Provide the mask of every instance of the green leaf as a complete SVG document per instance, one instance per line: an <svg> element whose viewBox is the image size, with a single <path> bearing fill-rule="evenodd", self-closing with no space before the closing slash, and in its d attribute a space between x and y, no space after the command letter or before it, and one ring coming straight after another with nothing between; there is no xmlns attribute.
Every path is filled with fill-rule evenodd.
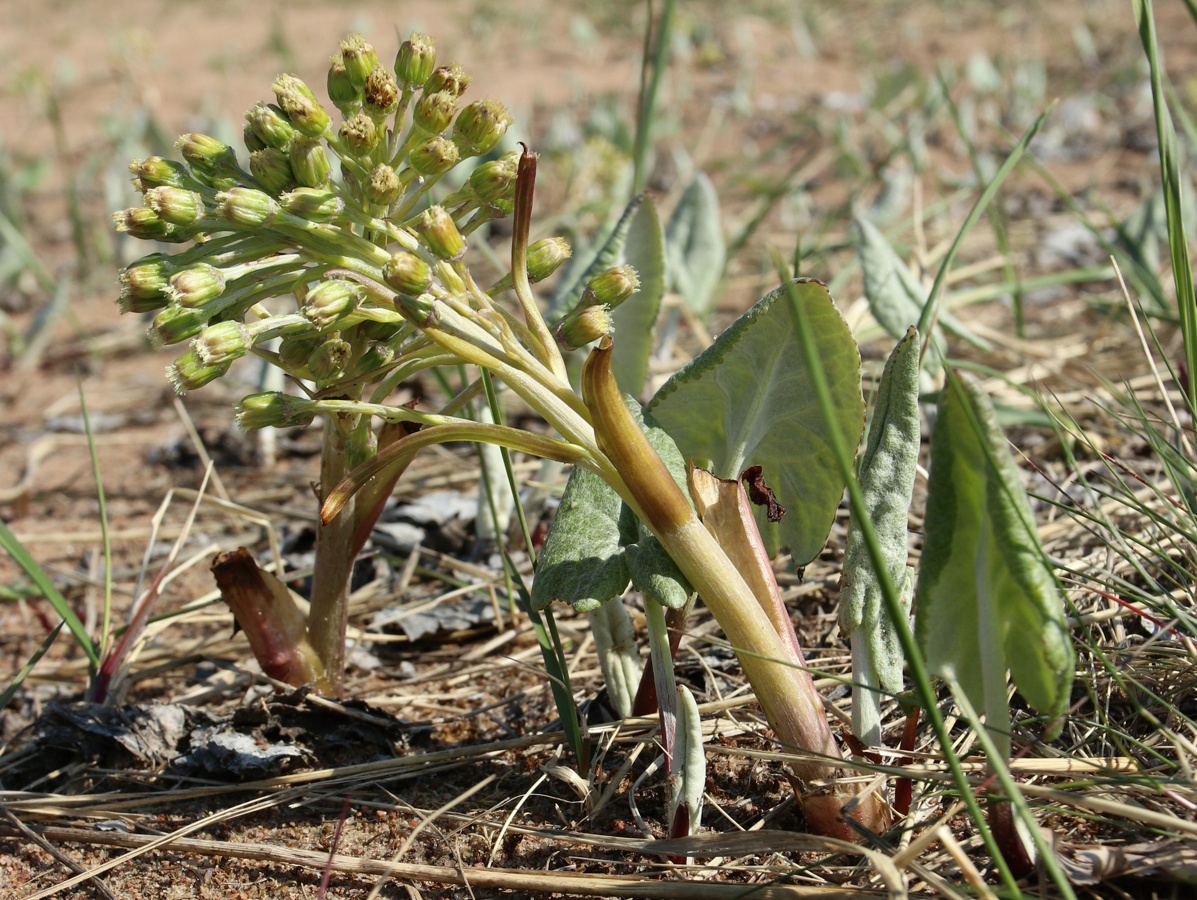
<svg viewBox="0 0 1197 900"><path fill-rule="evenodd" d="M640 397L647 375L649 358L654 347L656 323L665 289L665 248L661 225L653 200L646 196L631 221L623 251L623 261L635 269L640 282L638 291L613 311L615 338L611 366L617 382L623 392Z"/></svg>
<svg viewBox="0 0 1197 900"><path fill-rule="evenodd" d="M541 609L558 599L585 613L622 594L630 581L642 592L672 609L683 605L693 591L668 553L611 488L596 474L579 466L572 471L540 556L531 593L532 608ZM625 396L629 410L687 497L685 460L668 434L650 418L645 416L636 400Z"/></svg>
<svg viewBox="0 0 1197 900"><path fill-rule="evenodd" d="M975 379L954 373L945 387L933 436L924 543L916 592L916 633L930 672L955 676L973 705L984 711L990 728L1009 751L1009 736L1002 734L1009 715L1006 699L1006 670L1031 707L1054 719L1066 709L1073 675L1073 654L1058 586L1041 547L1027 499L990 401Z"/></svg>
<svg viewBox="0 0 1197 900"><path fill-rule="evenodd" d="M647 411L672 436L684 457L724 478L737 478L747 466L762 465L764 478L788 512L780 522L780 541L790 546L795 565L804 565L822 549L844 489L828 433L797 338L796 319L787 288L781 288L760 300L716 339L712 346L673 376L649 403ZM864 404L861 392L859 352L847 326L822 282L799 278L792 293L802 303L822 355L822 364L831 387L835 423L850 444L855 446L863 429Z"/></svg>
<svg viewBox="0 0 1197 900"><path fill-rule="evenodd" d="M589 611L622 594L631 579L623 553L619 522L623 504L618 495L595 473L578 465L570 475L557 512L539 557L531 592L532 609L541 610L557 599L570 604L580 611Z"/></svg>
<svg viewBox="0 0 1197 900"><path fill-rule="evenodd" d="M859 479L866 506L884 558L884 566L894 586L904 584L908 554L907 519L913 491L921 440L918 396L920 343L917 330L912 327L892 352L881 377L866 448L859 465ZM902 690L902 655L892 623L883 610L879 579L856 520L851 521L846 544L839 616L844 635L867 642L872 668L880 684L893 693Z"/></svg>
<svg viewBox="0 0 1197 900"><path fill-rule="evenodd" d="M879 229L866 218L858 215L854 217L851 230L853 243L861 263L865 297L875 319L894 339L902 339L908 328L918 322L929 295L929 290L921 284ZM938 319L943 328L982 349L989 349L988 343L975 335L949 313L941 309ZM937 372L946 354L946 345L938 325L931 335L931 350L926 361L928 372Z"/></svg>
<svg viewBox="0 0 1197 900"><path fill-rule="evenodd" d="M670 219L666 232L666 252L672 289L683 297L696 316L705 321L712 309L715 291L721 278L726 259L726 245L720 222L720 211L717 193L706 175L700 173L688 186Z"/></svg>

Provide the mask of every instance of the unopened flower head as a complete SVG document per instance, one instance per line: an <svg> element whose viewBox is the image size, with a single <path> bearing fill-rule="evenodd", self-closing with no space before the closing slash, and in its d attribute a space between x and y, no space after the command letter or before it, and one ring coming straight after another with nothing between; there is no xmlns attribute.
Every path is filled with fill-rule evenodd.
<svg viewBox="0 0 1197 900"><path fill-rule="evenodd" d="M182 395L191 390L195 390L223 376L229 370L229 365L213 365L205 364L194 351L189 351L176 359L174 363L166 368L166 376L178 394Z"/></svg>
<svg viewBox="0 0 1197 900"><path fill-rule="evenodd" d="M379 140L379 130L373 119L363 112L358 111L343 122L338 132L339 136L351 149L357 156L364 157L373 150Z"/></svg>
<svg viewBox="0 0 1197 900"><path fill-rule="evenodd" d="M575 350L612 333L614 326L608 307L601 306L578 307L565 316L553 327L552 332L556 340L564 349Z"/></svg>
<svg viewBox="0 0 1197 900"><path fill-rule="evenodd" d="M346 203L329 187L312 188L302 187L279 196L279 206L291 214L315 222L328 222L340 215Z"/></svg>
<svg viewBox="0 0 1197 900"><path fill-rule="evenodd" d="M279 105L297 131L309 137L316 138L323 136L329 127L330 118L313 93L302 80L293 75L283 74L276 79L272 86Z"/></svg>
<svg viewBox="0 0 1197 900"><path fill-rule="evenodd" d="M164 186L180 188L190 187L195 184L184 165L155 155L147 158L134 160L129 166L134 186L143 192L155 187Z"/></svg>
<svg viewBox="0 0 1197 900"><path fill-rule="evenodd" d="M540 240L534 243L529 247L526 260L528 278L531 283L537 283L551 276L572 254L571 248L566 238L554 237Z"/></svg>
<svg viewBox="0 0 1197 900"><path fill-rule="evenodd" d="M340 378L344 373L352 357L353 347L339 335L335 334L327 338L316 347L309 359L308 368L317 383L326 383Z"/></svg>
<svg viewBox="0 0 1197 900"><path fill-rule="evenodd" d="M326 83L329 98L345 117L350 115L360 107L361 101L361 86L355 84L346 67L342 56L339 52L331 58Z"/></svg>
<svg viewBox="0 0 1197 900"><path fill-rule="evenodd" d="M457 110L456 96L447 90L433 93L424 92L416 103L413 112L413 122L420 130L433 134L440 134L448 129Z"/></svg>
<svg viewBox="0 0 1197 900"><path fill-rule="evenodd" d="M145 196L147 206L151 209L163 220L173 225L186 226L195 224L205 215L205 209L202 197L196 192L177 187L161 186L146 191Z"/></svg>
<svg viewBox="0 0 1197 900"><path fill-rule="evenodd" d="M288 372L299 377L310 377L308 370L308 364L312 355L323 340L320 336L288 335L281 339L278 350L280 361Z"/></svg>
<svg viewBox="0 0 1197 900"><path fill-rule="evenodd" d="M379 67L379 57L373 46L366 41L361 34L354 33L350 35L340 43L340 55L343 60L344 67L353 84L359 88L363 86L373 71Z"/></svg>
<svg viewBox="0 0 1197 900"><path fill-rule="evenodd" d="M292 142L289 153L290 165L295 178L299 185L305 187L318 188L328 184L331 174L331 165L324 147L320 140L299 136Z"/></svg>
<svg viewBox="0 0 1197 900"><path fill-rule="evenodd" d="M274 200L264 192L249 188L235 188L216 195L216 212L231 224L247 228L257 228L270 222L277 212L277 206Z"/></svg>
<svg viewBox="0 0 1197 900"><path fill-rule="evenodd" d="M190 308L172 305L162 310L156 315L148 333L151 344L157 348L182 342L198 335L207 324L214 313L209 307Z"/></svg>
<svg viewBox="0 0 1197 900"><path fill-rule="evenodd" d="M465 252L466 246L465 241L449 213L441 206L434 206L424 212L416 222L415 229L425 244L437 258L448 261L455 261L461 259Z"/></svg>
<svg viewBox="0 0 1197 900"><path fill-rule="evenodd" d="M355 283L339 279L331 279L321 282L309 291L302 307L302 314L319 330L323 331L330 328L347 315L353 311L363 294L363 288Z"/></svg>
<svg viewBox="0 0 1197 900"><path fill-rule="evenodd" d="M386 284L401 294L416 296L428 290L432 283L432 271L429 264L411 252L399 251L383 266L383 274Z"/></svg>
<svg viewBox="0 0 1197 900"><path fill-rule="evenodd" d="M423 85L431 76L435 68L436 52L433 39L424 33L413 33L400 47L396 57L394 68L397 80L402 89L411 91Z"/></svg>
<svg viewBox="0 0 1197 900"><path fill-rule="evenodd" d="M366 113L377 120L381 120L392 113L397 109L400 95L399 89L393 72L380 67L371 72L363 87L363 108Z"/></svg>
<svg viewBox="0 0 1197 900"><path fill-rule="evenodd" d="M149 207L135 207L114 213L112 218L117 231L144 240L176 241L182 239L175 236L178 229L162 219Z"/></svg>
<svg viewBox="0 0 1197 900"><path fill-rule="evenodd" d="M296 180L288 154L274 147L265 147L250 153L250 170L260 186L270 195L276 196L297 186Z"/></svg>
<svg viewBox="0 0 1197 900"><path fill-rule="evenodd" d="M168 285L171 269L168 257L155 253L141 259L125 268L119 276L122 296L139 300L155 300L161 298L164 306L167 299L164 292Z"/></svg>
<svg viewBox="0 0 1197 900"><path fill-rule="evenodd" d="M197 133L190 133L180 137L175 146L190 165L192 175L201 182L217 190L229 189L243 182L245 174L237 164L235 153L231 147L208 135Z"/></svg>
<svg viewBox="0 0 1197 900"><path fill-rule="evenodd" d="M282 427L305 426L311 422L314 416L315 403L307 398L297 397L278 392L262 392L246 396L237 404L236 417L239 427L245 430L252 430L268 427Z"/></svg>
<svg viewBox="0 0 1197 900"><path fill-rule="evenodd" d="M380 164L373 169L370 180L366 187L366 194L369 200L380 207L389 207L399 196L402 189L402 183L392 167L385 164Z"/></svg>
<svg viewBox="0 0 1197 900"><path fill-rule="evenodd" d="M408 162L412 170L422 176L431 177L440 176L452 169L460 159L458 148L453 142L441 136L437 135L413 149L408 156Z"/></svg>
<svg viewBox="0 0 1197 900"><path fill-rule="evenodd" d="M286 151L297 132L284 111L276 105L259 102L245 114L246 125L263 145L282 151Z"/></svg>
<svg viewBox="0 0 1197 900"><path fill-rule="evenodd" d="M639 287L638 277L633 267L624 265L611 268L591 279L587 286L579 305L605 305L613 309L631 297Z"/></svg>
<svg viewBox="0 0 1197 900"><path fill-rule="evenodd" d="M491 206L510 205L513 198L518 171L519 153L514 151L503 155L498 159L483 163L474 169L469 178L469 184L475 195L483 202Z"/></svg>
<svg viewBox="0 0 1197 900"><path fill-rule="evenodd" d="M228 365L248 352L250 342L243 325L234 321L225 321L208 326L192 341L191 348L203 364L209 366Z"/></svg>
<svg viewBox="0 0 1197 900"><path fill-rule="evenodd" d="M507 108L497 100L485 99L469 104L459 114L453 126L453 140L458 144L463 156L484 155L494 148L501 140L513 120Z"/></svg>
<svg viewBox="0 0 1197 900"><path fill-rule="evenodd" d="M460 97L465 91L472 80L472 76L468 74L460 64L454 63L436 68L424 84L423 89L425 93L434 93L442 91L447 91L455 97Z"/></svg>
<svg viewBox="0 0 1197 900"><path fill-rule="evenodd" d="M193 309L203 307L223 294L225 286L225 279L223 274L218 268L202 263L191 266L176 273L170 277L166 292L171 302L176 305Z"/></svg>

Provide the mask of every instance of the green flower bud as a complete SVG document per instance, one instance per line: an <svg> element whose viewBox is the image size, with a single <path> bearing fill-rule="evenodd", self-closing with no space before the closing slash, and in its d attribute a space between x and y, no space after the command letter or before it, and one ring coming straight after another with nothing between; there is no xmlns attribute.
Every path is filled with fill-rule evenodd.
<svg viewBox="0 0 1197 900"><path fill-rule="evenodd" d="M200 360L195 352L190 351L178 357L174 363L166 368L166 376L178 394L182 395L191 390L195 390L226 374L230 365L207 365Z"/></svg>
<svg viewBox="0 0 1197 900"><path fill-rule="evenodd" d="M373 47L359 34L350 35L340 43L340 54L343 59L344 67L353 85L359 88L365 85L368 77L380 65L377 53Z"/></svg>
<svg viewBox="0 0 1197 900"><path fill-rule="evenodd" d="M359 324L359 334L369 341L384 343L390 342L403 331L404 323L398 323L367 321Z"/></svg>
<svg viewBox="0 0 1197 900"><path fill-rule="evenodd" d="M432 284L432 269L426 262L410 252L401 251L394 254L383 267L382 272L385 283L401 294L416 296L426 292Z"/></svg>
<svg viewBox="0 0 1197 900"><path fill-rule="evenodd" d="M395 354L394 348L383 345L375 344L367 349L359 358L354 368L354 375L359 376L369 375L381 369L391 362Z"/></svg>
<svg viewBox="0 0 1197 900"><path fill-rule="evenodd" d="M509 207L513 200L518 171L519 151L514 151L503 155L498 159L483 163L475 168L469 178L470 187L479 200L491 206L505 205Z"/></svg>
<svg viewBox="0 0 1197 900"><path fill-rule="evenodd" d="M139 300L153 300L162 299L162 306L167 302L164 292L167 287L171 271L168 258L162 254L155 253L147 256L126 267L119 275L122 297Z"/></svg>
<svg viewBox="0 0 1197 900"><path fill-rule="evenodd" d="M279 105L297 131L311 138L318 138L325 134L330 124L330 118L313 93L303 81L294 75L283 74L276 78L272 86Z"/></svg>
<svg viewBox="0 0 1197 900"><path fill-rule="evenodd" d="M163 186L149 189L145 194L146 204L163 220L174 225L186 226L196 223L206 212L202 198L198 193L180 188Z"/></svg>
<svg viewBox="0 0 1197 900"><path fill-rule="evenodd" d="M338 279L331 279L319 283L309 291L301 309L302 314L318 329L322 331L329 329L353 310L362 297L363 289L356 283Z"/></svg>
<svg viewBox="0 0 1197 900"><path fill-rule="evenodd" d="M379 130L373 119L360 110L344 121L339 130L340 137L352 150L357 157L365 157L372 151L378 142Z"/></svg>
<svg viewBox="0 0 1197 900"><path fill-rule="evenodd" d="M346 68L342 55L338 53L331 57L326 82L327 91L331 101L346 118L351 115L360 107L361 99L360 87L355 85Z"/></svg>
<svg viewBox="0 0 1197 900"><path fill-rule="evenodd" d="M412 170L423 176L430 177L440 176L452 169L460 159L458 148L452 141L438 135L413 149L408 155L408 163Z"/></svg>
<svg viewBox="0 0 1197 900"><path fill-rule="evenodd" d="M250 171L263 189L272 196L276 196L296 186L296 179L287 153L273 147L266 147L250 153Z"/></svg>
<svg viewBox="0 0 1197 900"><path fill-rule="evenodd" d="M191 349L204 365L212 366L227 365L247 354L251 342L242 324L235 321L226 321L207 326L192 342Z"/></svg>
<svg viewBox="0 0 1197 900"><path fill-rule="evenodd" d="M484 155L498 144L513 121L508 109L499 101L487 99L474 102L466 106L457 117L453 127L453 139L460 149L463 156Z"/></svg>
<svg viewBox="0 0 1197 900"><path fill-rule="evenodd" d="M280 342L278 351L280 360L287 371L292 374L301 377L309 377L308 365L310 358L322 341L319 337L289 335L283 337Z"/></svg>
<svg viewBox="0 0 1197 900"><path fill-rule="evenodd" d="M575 350L612 333L614 326L613 319L608 308L603 305L576 308L561 319L552 329L555 339L565 350Z"/></svg>
<svg viewBox="0 0 1197 900"><path fill-rule="evenodd" d="M244 124L242 134L243 142L247 150L251 155L251 167L252 165L252 154L268 147L258 136L248 122Z"/></svg>
<svg viewBox="0 0 1197 900"><path fill-rule="evenodd" d="M183 165L175 161L156 156L134 160L130 165L134 187L143 192L152 188L162 186L181 188L191 187L194 182Z"/></svg>
<svg viewBox="0 0 1197 900"><path fill-rule="evenodd" d="M465 241L449 213L440 206L434 206L425 211L415 223L415 230L435 256L442 260L453 261L460 259L464 255L466 247Z"/></svg>
<svg viewBox="0 0 1197 900"><path fill-rule="evenodd" d="M279 205L287 212L312 222L327 222L340 215L344 208L344 202L334 191L327 187L318 188L302 187L279 196Z"/></svg>
<svg viewBox="0 0 1197 900"><path fill-rule="evenodd" d="M352 346L338 335L333 335L322 342L315 348L309 360L308 368L317 383L328 383L342 376L352 356Z"/></svg>
<svg viewBox="0 0 1197 900"><path fill-rule="evenodd" d="M437 134L447 131L457 110L456 96L446 90L434 93L424 93L416 103L413 112L413 124L424 132Z"/></svg>
<svg viewBox="0 0 1197 900"><path fill-rule="evenodd" d="M289 153L291 169L297 182L302 186L316 188L328 185L331 175L331 165L324 147L319 141L300 135L292 142Z"/></svg>
<svg viewBox="0 0 1197 900"><path fill-rule="evenodd" d="M225 287L225 278L220 270L208 264L202 263L178 271L170 277L166 291L168 297L173 304L190 309L202 307L221 296Z"/></svg>
<svg viewBox="0 0 1197 900"><path fill-rule="evenodd" d="M117 231L144 240L177 241L185 238L177 236L177 229L160 218L154 211L147 207L136 207L113 213L112 220Z"/></svg>
<svg viewBox="0 0 1197 900"><path fill-rule="evenodd" d="M423 90L425 94L447 91L456 98L461 96L473 79L459 63L453 63L436 69L424 83Z"/></svg>
<svg viewBox="0 0 1197 900"><path fill-rule="evenodd" d="M638 276L631 266L619 266L608 269L590 280L578 306L597 305L605 305L613 309L631 297L639 287Z"/></svg>
<svg viewBox="0 0 1197 900"><path fill-rule="evenodd" d="M433 38L419 32L411 34L408 40L402 43L397 54L394 66L397 81L404 90L413 90L424 84L432 74L435 67L436 55Z"/></svg>
<svg viewBox="0 0 1197 900"><path fill-rule="evenodd" d="M374 168L365 191L367 197L372 203L384 207L389 207L399 196L402 189L402 185L393 168L385 164L380 164Z"/></svg>
<svg viewBox="0 0 1197 900"><path fill-rule="evenodd" d="M528 249L526 263L528 278L531 283L537 283L547 278L555 272L563 262L570 258L572 254L571 247L566 239L558 237L543 239L532 244Z"/></svg>
<svg viewBox="0 0 1197 900"><path fill-rule="evenodd" d="M260 101L245 114L246 125L254 134L260 143L284 152L288 149L297 131L280 107Z"/></svg>
<svg viewBox="0 0 1197 900"><path fill-rule="evenodd" d="M261 392L244 397L236 406L236 418L238 426L245 430L254 430L266 427L282 427L305 426L311 422L314 417L314 402L306 398L292 396L277 392Z"/></svg>
<svg viewBox="0 0 1197 900"><path fill-rule="evenodd" d="M277 206L274 200L264 192L249 188L236 188L216 194L216 213L234 225L249 228L255 228L267 224L277 212Z"/></svg>
<svg viewBox="0 0 1197 900"><path fill-rule="evenodd" d="M370 73L363 87L363 110L378 122L391 114L397 109L400 95L399 89L393 72L379 66Z"/></svg>
<svg viewBox="0 0 1197 900"><path fill-rule="evenodd" d="M199 334L213 315L211 308L200 308L194 309L172 305L160 311L156 316L148 331L148 336L152 345L156 348L181 342L192 338Z"/></svg>
<svg viewBox="0 0 1197 900"><path fill-rule="evenodd" d="M192 175L201 182L217 190L226 190L243 183L246 175L237 164L235 153L228 145L210 136L199 133L191 133L180 136L175 147L190 165Z"/></svg>

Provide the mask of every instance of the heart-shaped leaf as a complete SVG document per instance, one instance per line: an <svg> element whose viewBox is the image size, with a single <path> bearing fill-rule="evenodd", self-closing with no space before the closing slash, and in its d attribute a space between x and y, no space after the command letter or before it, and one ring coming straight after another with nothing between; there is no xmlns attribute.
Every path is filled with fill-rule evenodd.
<svg viewBox="0 0 1197 900"><path fill-rule="evenodd" d="M708 349L672 377L645 408L671 435L684 457L724 478L736 479L747 466L761 465L765 480L788 511L779 524L779 541L789 546L796 566L805 564L822 549L845 486L835 462L824 416L819 407L797 339L795 314L790 299L791 287L769 293L722 333ZM822 354L822 362L831 388L836 426L853 446L863 430L864 406L860 383L860 357L850 332L822 282L799 278L791 290L804 307ZM766 539L770 524L757 520Z"/></svg>

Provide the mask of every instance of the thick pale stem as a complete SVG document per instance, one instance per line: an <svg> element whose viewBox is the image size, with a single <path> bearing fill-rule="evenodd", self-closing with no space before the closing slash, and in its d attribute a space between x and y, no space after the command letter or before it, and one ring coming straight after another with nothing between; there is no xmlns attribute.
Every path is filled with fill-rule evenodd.
<svg viewBox="0 0 1197 900"><path fill-rule="evenodd" d="M714 615L735 650L773 729L784 744L829 758L826 762L797 762L794 767L805 781L830 776L840 755L825 719L821 702L806 673L793 665L794 649L778 633L740 572L701 522L661 460L627 410L610 369L611 341L606 338L591 354L584 367L582 379L583 394L592 415L598 444L622 477L636 509Z"/></svg>
<svg viewBox="0 0 1197 900"><path fill-rule="evenodd" d="M610 369L611 341L606 339L590 354L582 373L582 393L591 412L598 444L622 478L630 502L710 609L731 644L773 730L781 743L823 759L793 760L793 769L802 782L835 777L842 757L827 724L822 703L807 673L793 665L793 646L779 634L739 571L700 520L626 408ZM854 839L854 831L842 821L841 807L854 796L851 788L802 796L810 828L821 833ZM878 797L870 796L851 815L876 831L886 820Z"/></svg>
<svg viewBox="0 0 1197 900"><path fill-rule="evenodd" d="M345 640L348 617L348 586L354 560L350 552L355 530L354 500L350 496L341 509L341 514L327 522L319 521L317 528L316 555L308 630L309 639L333 685L333 692L339 694L342 688L345 656ZM327 496L343 479L348 472L346 454L349 425L348 417L334 415L326 417L322 449L320 500L322 504Z"/></svg>

